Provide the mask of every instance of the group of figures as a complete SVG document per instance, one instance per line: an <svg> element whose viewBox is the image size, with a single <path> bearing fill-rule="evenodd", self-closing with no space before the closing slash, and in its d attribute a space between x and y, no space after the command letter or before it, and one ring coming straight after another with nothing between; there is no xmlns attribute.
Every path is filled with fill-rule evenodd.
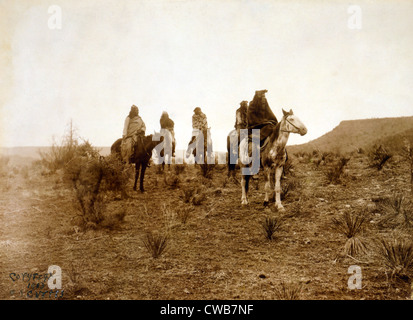
<svg viewBox="0 0 413 320"><path fill-rule="evenodd" d="M255 91L254 99L249 103L243 100L236 112L235 129L230 132L227 138L228 164L228 175L234 178L236 165L240 159L242 195L241 200L242 205L248 205L248 189L251 176L257 174L260 168L264 170L265 184L265 194L264 205L267 206L269 202L269 196L272 192L271 185L272 176L275 176L275 202L278 210L283 210L280 198L281 187L280 180L287 157L286 146L290 133L297 133L304 136L307 132L307 128L293 113L291 109L287 112L283 109L283 117L279 122L271 109L265 96L267 90ZM166 155L175 155L175 143L174 122L169 117L168 113L164 111L160 119L161 131L153 135L145 136L146 128L137 107L133 105L125 121L123 134L122 138L117 140L112 146L112 153L120 154L124 162L135 163L136 167L134 190L136 190L138 176L140 170L140 190L144 192L143 181L145 172L154 149L163 163L170 163L171 158ZM186 156L194 154L196 163L202 163L212 155L212 142L206 116L198 106L192 117L192 138L188 145Z"/></svg>

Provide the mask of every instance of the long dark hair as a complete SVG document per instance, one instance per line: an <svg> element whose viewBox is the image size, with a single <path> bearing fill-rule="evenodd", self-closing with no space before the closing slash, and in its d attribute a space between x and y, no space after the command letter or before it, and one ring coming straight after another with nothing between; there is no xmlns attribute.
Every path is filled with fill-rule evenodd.
<svg viewBox="0 0 413 320"><path fill-rule="evenodd" d="M139 115L139 112L137 107L134 108L132 107L129 113L128 117L131 119Z"/></svg>

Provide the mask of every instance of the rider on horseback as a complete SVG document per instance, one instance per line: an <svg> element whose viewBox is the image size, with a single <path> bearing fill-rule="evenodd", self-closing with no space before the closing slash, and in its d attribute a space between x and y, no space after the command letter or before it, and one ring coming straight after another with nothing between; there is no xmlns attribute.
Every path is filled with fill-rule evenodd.
<svg viewBox="0 0 413 320"><path fill-rule="evenodd" d="M165 111L161 114L160 123L161 129L165 129L169 131L171 133L172 137L172 156L175 156L175 147L176 143L174 129L174 122L171 118L170 120L168 113Z"/></svg>
<svg viewBox="0 0 413 320"><path fill-rule="evenodd" d="M199 131L203 133L205 144L206 142L208 126L206 114L204 114L199 106L194 109L194 113L192 117L193 136L190 142L190 144L194 142Z"/></svg>
<svg viewBox="0 0 413 320"><path fill-rule="evenodd" d="M132 105L129 114L125 119L122 139L121 152L122 158L126 163L130 163L132 159L131 159L134 153L134 148L138 139L142 144L142 140L145 135L146 128L145 124L142 119L139 115L139 111L138 106Z"/></svg>
<svg viewBox="0 0 413 320"><path fill-rule="evenodd" d="M239 107L236 111L236 121L234 126L238 134L238 137L240 134L240 129L244 129L248 128L248 119L247 115L248 107L248 101L242 101L240 104L240 109Z"/></svg>

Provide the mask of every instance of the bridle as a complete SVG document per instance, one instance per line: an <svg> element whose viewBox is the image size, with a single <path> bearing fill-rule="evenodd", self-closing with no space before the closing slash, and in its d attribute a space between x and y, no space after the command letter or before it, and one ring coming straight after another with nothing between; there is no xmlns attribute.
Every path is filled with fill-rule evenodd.
<svg viewBox="0 0 413 320"><path fill-rule="evenodd" d="M285 117L284 120L300 132L300 128L298 127L288 120L288 117L291 115L289 115ZM280 126L280 131L282 132L286 132L291 133L294 131L285 130L282 130Z"/></svg>

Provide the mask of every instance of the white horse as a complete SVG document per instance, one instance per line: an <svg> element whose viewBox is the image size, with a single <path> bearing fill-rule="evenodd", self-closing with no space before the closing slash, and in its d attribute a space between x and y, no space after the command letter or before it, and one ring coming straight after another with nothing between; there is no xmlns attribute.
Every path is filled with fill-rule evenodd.
<svg viewBox="0 0 413 320"><path fill-rule="evenodd" d="M275 171L275 184L276 202L275 204L277 209L283 211L284 209L281 203L281 199L280 195L281 191L280 179L282 174L284 165L286 160L286 146L290 133L297 133L302 136L307 133L307 129L297 116L294 115L292 109L288 112L283 110L283 118L274 128L272 132L265 140L260 151L260 161L264 170L265 178L265 193L264 206L268 205L269 201L269 194L272 192L271 187L271 173ZM253 149L254 144L248 143L248 139L246 138L240 142L240 149L241 169L251 167L251 164L246 165L250 159L249 157L253 154ZM242 190L241 205L248 205L248 196L247 198L249 181L252 175L245 174L247 175L242 174L241 184ZM255 144L255 148L260 148L260 146Z"/></svg>

